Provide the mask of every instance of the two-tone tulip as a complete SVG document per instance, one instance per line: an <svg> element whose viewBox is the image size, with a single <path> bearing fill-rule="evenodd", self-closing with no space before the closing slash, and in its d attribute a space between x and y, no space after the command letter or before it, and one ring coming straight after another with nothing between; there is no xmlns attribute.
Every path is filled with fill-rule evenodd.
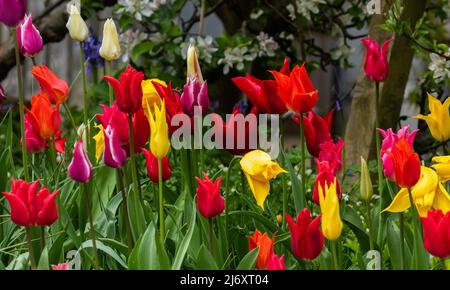
<svg viewBox="0 0 450 290"><path fill-rule="evenodd" d="M43 41L40 33L37 29L32 22L32 13L26 16L23 22L18 26L17 31L17 36L19 49L22 55L29 57L34 57L42 51L43 47Z"/></svg>
<svg viewBox="0 0 450 290"><path fill-rule="evenodd" d="M103 160L106 165L113 168L117 168L122 167L125 163L127 159L127 155L125 150L121 147L118 136L117 136L114 128L109 125L103 131L105 148L103 154Z"/></svg>
<svg viewBox="0 0 450 290"><path fill-rule="evenodd" d="M325 188L326 186L330 187L334 181L336 184L336 192L340 201L341 197L342 199L342 195L340 183L336 177L336 169L332 167L332 165L327 161L321 161L317 159L315 161L317 168L318 172L316 176L315 185L313 190L313 194L312 199L316 204L320 205L319 189L320 187Z"/></svg>
<svg viewBox="0 0 450 290"><path fill-rule="evenodd" d="M87 183L91 179L93 171L92 165L87 155L86 151L84 147L83 141L81 140L77 142L73 151L73 155L71 163L69 164L67 168L70 178L80 183Z"/></svg>
<svg viewBox="0 0 450 290"><path fill-rule="evenodd" d="M201 83L197 77L189 79L187 83L183 89L183 93L181 96L180 100L182 111L189 116L192 117L194 116L194 108L198 106L201 110L201 113L204 114L206 113L209 107L209 102L208 89L207 82Z"/></svg>
<svg viewBox="0 0 450 290"><path fill-rule="evenodd" d="M199 81L202 85L204 82L198 59L195 45L191 44L190 44L187 51L187 80L193 78L197 77Z"/></svg>

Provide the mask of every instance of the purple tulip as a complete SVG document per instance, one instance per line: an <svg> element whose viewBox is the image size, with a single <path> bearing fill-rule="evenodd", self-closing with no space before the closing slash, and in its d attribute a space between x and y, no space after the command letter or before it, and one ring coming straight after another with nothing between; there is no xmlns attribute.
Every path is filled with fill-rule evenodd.
<svg viewBox="0 0 450 290"><path fill-rule="evenodd" d="M202 85L198 78L194 77L189 79L187 84L184 86L183 93L181 97L181 107L183 112L191 117L194 115L194 107L198 106L201 107L202 114L205 114L207 112L209 105L208 89L206 80Z"/></svg>
<svg viewBox="0 0 450 290"><path fill-rule="evenodd" d="M103 160L105 164L110 167L115 168L121 167L125 164L127 157L126 151L122 148L119 141L118 136L113 128L109 124L106 129L104 129L105 148L104 149Z"/></svg>
<svg viewBox="0 0 450 290"><path fill-rule="evenodd" d="M90 161L84 148L83 142L81 140L76 143L73 153L73 157L71 162L68 167L68 173L71 178L76 181L82 183L87 183L92 176L93 170L92 165Z"/></svg>
<svg viewBox="0 0 450 290"><path fill-rule="evenodd" d="M37 55L41 51L43 47L43 41L39 31L37 29L32 22L32 13L26 16L22 24L19 25L17 31L18 43L20 51L23 55L29 57L33 57Z"/></svg>
<svg viewBox="0 0 450 290"><path fill-rule="evenodd" d="M0 22L2 22L6 25L10 27L15 27L19 25L25 16L27 4L27 0L0 0Z"/></svg>

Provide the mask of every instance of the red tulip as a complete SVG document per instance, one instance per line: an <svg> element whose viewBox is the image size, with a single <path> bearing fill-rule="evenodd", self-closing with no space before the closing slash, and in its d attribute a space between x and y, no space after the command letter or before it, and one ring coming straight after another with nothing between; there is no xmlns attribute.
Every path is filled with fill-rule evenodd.
<svg viewBox="0 0 450 290"><path fill-rule="evenodd" d="M366 52L364 68L367 79L378 82L382 82L386 80L388 76L389 71L388 56L388 48L390 43L392 39L385 41L380 51L379 47L376 41L368 37L368 39L361 39L366 48Z"/></svg>
<svg viewBox="0 0 450 290"><path fill-rule="evenodd" d="M264 270L286 270L284 259L284 254L280 257L274 253L270 256L266 266L266 269Z"/></svg>
<svg viewBox="0 0 450 290"><path fill-rule="evenodd" d="M339 139L337 143L334 143L333 140L329 140L323 143L318 147L320 147L319 160L322 161L328 161L330 165L333 169L335 173L336 174L341 171L342 167L342 154L344 143L342 139Z"/></svg>
<svg viewBox="0 0 450 290"><path fill-rule="evenodd" d="M420 177L421 171L421 165L419 157L417 153L415 153L412 146L405 137L401 137L401 138L394 142L393 146L392 151L388 153L393 165L394 169L394 179L398 186L404 188L408 188L414 186L418 181Z"/></svg>
<svg viewBox="0 0 450 290"><path fill-rule="evenodd" d="M60 104L66 101L69 95L69 88L66 82L58 77L45 65L39 66L33 66L32 71L33 76L35 77L39 84L42 91L47 93L49 99L52 104Z"/></svg>
<svg viewBox="0 0 450 290"><path fill-rule="evenodd" d="M38 193L39 180L32 183L28 183L22 180L16 180L12 179L11 184L11 192L4 192L2 193L8 201L11 209L11 221L20 226L50 226L58 219L58 213L55 198L58 193L58 191L51 193L43 185Z"/></svg>
<svg viewBox="0 0 450 290"><path fill-rule="evenodd" d="M29 123L34 127L39 134L41 138L45 139L49 139L54 136L59 130L61 122L61 118L59 110L59 106L58 103L54 109L46 93L41 93L37 95L32 97L31 102L31 108L30 110L26 108Z"/></svg>
<svg viewBox="0 0 450 290"><path fill-rule="evenodd" d="M143 148L142 147L142 151L145 157L146 161L147 173L149 177L152 182L157 183L159 182L158 175L158 160L150 151ZM166 181L170 178L171 174L171 169L169 160L166 155L162 160L162 182Z"/></svg>
<svg viewBox="0 0 450 290"><path fill-rule="evenodd" d="M166 116L167 122L169 126L169 135L171 135L175 130L179 128L179 126L172 126L171 121L173 117L182 112L180 96L177 92L173 90L171 82L169 82L167 87L160 84L152 81L152 83L160 98L164 100L166 111Z"/></svg>
<svg viewBox="0 0 450 290"><path fill-rule="evenodd" d="M108 76L104 76L105 80L107 80L114 90L116 97L116 102L119 110L125 113L135 113L142 108L142 97L143 93L141 84L144 78L144 74L134 69L129 65L128 65L125 71L121 73L120 77L120 81L112 77Z"/></svg>
<svg viewBox="0 0 450 290"><path fill-rule="evenodd" d="M26 113L24 117L25 133L27 153L38 153L44 150L49 148L48 141L40 136L40 129L39 125L34 117L30 114ZM58 153L65 154L65 144L66 138L61 138L62 131L58 130L55 135L55 148Z"/></svg>
<svg viewBox="0 0 450 290"><path fill-rule="evenodd" d="M196 190L197 194L197 205L200 212L205 218L211 218L221 214L225 207L224 199L220 193L220 185L222 180L220 176L214 183L204 172L203 175L203 179L196 177L197 183L198 181L198 186Z"/></svg>
<svg viewBox="0 0 450 290"><path fill-rule="evenodd" d="M303 64L300 68L300 66L296 65L289 76L277 71L270 71L273 75L277 83L277 90L278 94L285 104L288 109L299 114L310 112L316 104L318 99L318 91L314 87Z"/></svg>
<svg viewBox="0 0 450 290"><path fill-rule="evenodd" d="M284 114L287 110L286 106L283 101L278 94L276 81L272 80L261 80L252 76L248 74L244 77L236 77L232 79L233 83L246 95L251 103L258 108L261 113L272 114ZM281 68L279 72L288 76L290 75L289 63L286 57L282 68Z"/></svg>
<svg viewBox="0 0 450 290"><path fill-rule="evenodd" d="M319 197L319 186L325 189L325 184L327 187L331 186L335 179L336 179L336 189L339 199L342 199L341 187L339 182L336 178L336 173L336 169L332 167L328 161L321 161L317 159L315 160L318 171L315 182L312 199L318 205L320 204Z"/></svg>
<svg viewBox="0 0 450 290"><path fill-rule="evenodd" d="M305 207L298 215L295 223L289 214L286 214L286 219L288 223L291 235L292 250L296 258L301 259L313 260L320 255L324 246L324 237L322 233L320 223L321 219L320 215L313 220L312 220L310 211Z"/></svg>
<svg viewBox="0 0 450 290"><path fill-rule="evenodd" d="M121 146L126 152L129 157L129 141L130 143L129 134L128 117L126 113L120 111L117 105L117 101L110 107L102 104L103 114L97 114L96 117L105 129L108 125L113 128ZM150 132L149 124L142 108L133 114L132 122L133 124L134 148L135 153L139 153L148 141Z"/></svg>
<svg viewBox="0 0 450 290"><path fill-rule="evenodd" d="M268 261L270 257L274 251L274 247L275 233L271 239L267 233L261 234L257 228L252 236L248 236L248 240L249 250L250 251L258 247L259 247L259 252L256 264L256 267L261 270L265 269Z"/></svg>
<svg viewBox="0 0 450 290"><path fill-rule="evenodd" d="M450 257L450 212L444 215L441 210L432 210L428 212L427 217L421 219L423 226L424 242L424 246L427 251L434 256L444 259Z"/></svg>
<svg viewBox="0 0 450 290"><path fill-rule="evenodd" d="M312 111L307 115L303 117L304 123L304 132L308 151L311 155L315 157L319 157L320 147L321 144L327 141L332 140L331 133L331 129L333 117L333 110L327 115L323 118L319 115ZM293 118L296 123L300 126L300 121L298 116Z"/></svg>

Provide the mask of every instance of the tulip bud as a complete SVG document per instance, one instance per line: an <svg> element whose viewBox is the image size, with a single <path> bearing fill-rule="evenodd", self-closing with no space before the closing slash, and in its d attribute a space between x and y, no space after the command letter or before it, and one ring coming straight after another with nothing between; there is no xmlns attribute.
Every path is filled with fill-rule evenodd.
<svg viewBox="0 0 450 290"><path fill-rule="evenodd" d="M197 55L196 51L196 47L194 45L190 44L187 53L187 82L190 79L197 77L200 83L201 84L205 83L204 82Z"/></svg>
<svg viewBox="0 0 450 290"><path fill-rule="evenodd" d="M119 42L118 33L114 22L111 18L105 21L103 32L103 37L102 44L100 48L100 54L105 60L110 61L118 59L120 55L121 50Z"/></svg>
<svg viewBox="0 0 450 290"><path fill-rule="evenodd" d="M360 196L363 201L367 202L371 199L373 192L372 182L370 177L370 173L368 169L367 163L363 157L361 157L361 161L360 186Z"/></svg>
<svg viewBox="0 0 450 290"><path fill-rule="evenodd" d="M0 22L2 22L6 25L10 27L15 27L20 24L24 17L26 12L27 2L26 0L0 0Z"/></svg>
<svg viewBox="0 0 450 290"><path fill-rule="evenodd" d="M76 6L72 4L70 8L70 15L67 23L66 26L72 39L81 42L85 40L88 36L89 34L89 30L85 22L81 16L79 11L77 7Z"/></svg>
<svg viewBox="0 0 450 290"><path fill-rule="evenodd" d="M103 160L106 165L113 168L117 168L121 167L125 164L127 157L126 152L121 146L117 135L115 131L112 127L108 125L104 131L104 139L105 145L103 157Z"/></svg>
<svg viewBox="0 0 450 290"><path fill-rule="evenodd" d="M71 178L76 181L82 183L87 183L92 176L93 171L91 163L84 148L83 141L78 141L75 146L73 153L73 157L71 162L68 167L68 173Z"/></svg>
<svg viewBox="0 0 450 290"><path fill-rule="evenodd" d="M18 26L17 31L17 36L19 49L22 55L29 57L33 57L37 55L41 51L43 47L43 41L39 31L37 29L32 22L32 14L30 13L25 19L22 24Z"/></svg>

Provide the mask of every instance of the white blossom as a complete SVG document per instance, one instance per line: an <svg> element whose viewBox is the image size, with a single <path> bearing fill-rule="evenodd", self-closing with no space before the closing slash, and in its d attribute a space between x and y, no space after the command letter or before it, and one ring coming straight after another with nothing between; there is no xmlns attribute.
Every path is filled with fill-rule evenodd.
<svg viewBox="0 0 450 290"><path fill-rule="evenodd" d="M245 47L241 47L227 48L224 52L224 58L219 59L218 62L219 65L224 65L223 70L223 74L228 74L231 68L234 68L238 70L243 70L245 66L243 61L252 61L257 57L256 53L250 51L248 47L244 46Z"/></svg>
<svg viewBox="0 0 450 290"><path fill-rule="evenodd" d="M434 53L430 53L430 59L429 70L433 72L433 77L437 82L441 82L447 79L450 79L450 61L445 58ZM450 49L447 55L450 56Z"/></svg>
<svg viewBox="0 0 450 290"><path fill-rule="evenodd" d="M296 0L295 3L295 8L293 4L290 4L285 7L288 11L290 19L294 21L296 18L296 13L299 15L304 16L306 19L311 20L311 14L315 14L319 13L319 9L318 5L321 4L325 4L327 3L323 0Z"/></svg>
<svg viewBox="0 0 450 290"><path fill-rule="evenodd" d="M213 37L209 36L204 37L200 36L196 36L198 37L191 37L188 42L185 42L181 44L181 54L184 60L187 56L187 51L190 44L191 44L195 45L198 50L198 57L205 62L209 64L211 63L212 57L214 53L218 50L215 46Z"/></svg>
<svg viewBox="0 0 450 290"><path fill-rule="evenodd" d="M120 14L128 13L134 16L138 21L142 21L143 17L149 17L162 5L166 4L168 2L165 0L119 0L118 3L119 7L116 12Z"/></svg>

